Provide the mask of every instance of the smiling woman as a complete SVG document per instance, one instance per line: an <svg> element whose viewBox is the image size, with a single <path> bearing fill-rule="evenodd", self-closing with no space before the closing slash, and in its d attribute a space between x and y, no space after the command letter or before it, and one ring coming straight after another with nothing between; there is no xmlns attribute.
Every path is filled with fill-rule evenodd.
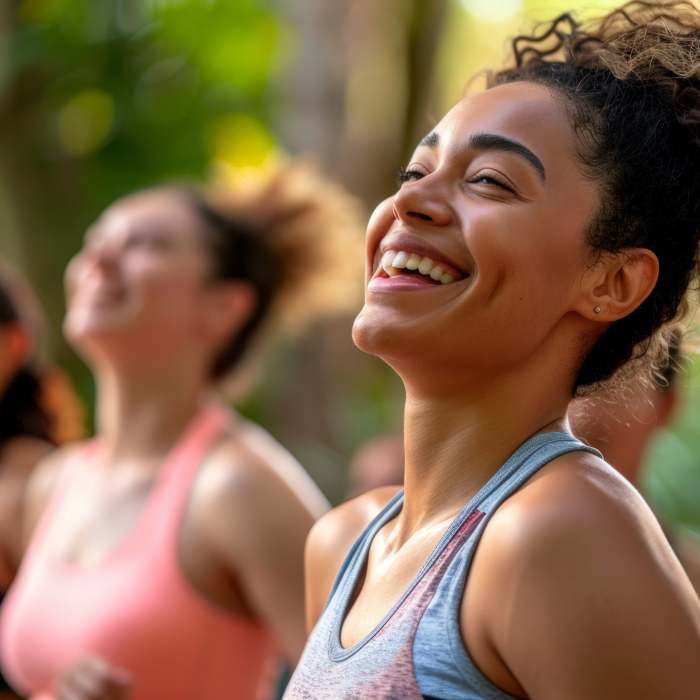
<svg viewBox="0 0 700 700"><path fill-rule="evenodd" d="M93 441L59 451L41 465L30 483L22 564L2 615L2 662L14 686L33 698L64 700L129 700L254 699L269 695L280 655L294 664L304 644L302 547L310 527L326 507L325 500L295 460L263 430L234 415L216 395L225 377L235 372L269 320L297 311L295 320L338 308L343 266L350 270L356 232L354 203L338 189L297 165L288 165L257 190L202 192L170 185L129 195L110 206L91 228L66 273L67 309L63 331L94 371L97 387L97 434Z"/></svg>
<svg viewBox="0 0 700 700"><path fill-rule="evenodd" d="M697 278L700 207L700 12L689 2L633 2L584 28L566 14L547 24L541 34L513 41L514 66L492 76L489 89L460 101L419 144L401 176L398 192L377 207L367 228L365 304L352 331L358 348L383 358L402 378L406 390L404 490L376 490L338 508L315 525L307 544L307 618L312 634L287 692L286 698L395 698L577 700L685 700L700 696L700 604L653 516L631 485L570 431L566 413L573 395L630 372L640 377L653 370L684 311L690 282Z"/></svg>

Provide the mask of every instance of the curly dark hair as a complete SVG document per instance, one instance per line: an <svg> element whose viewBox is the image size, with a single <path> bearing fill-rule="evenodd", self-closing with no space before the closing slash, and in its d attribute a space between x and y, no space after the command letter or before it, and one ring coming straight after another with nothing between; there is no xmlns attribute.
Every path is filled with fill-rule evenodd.
<svg viewBox="0 0 700 700"><path fill-rule="evenodd" d="M583 172L600 184L600 206L587 231L587 241L592 251L605 254L641 247L655 252L660 268L657 284L647 299L632 313L611 325L583 360L575 384L575 392L609 379L621 368L637 360L652 369L664 363L671 334L688 311L688 289L699 273L698 242L700 235L700 11L690 2L673 0L658 2L635 0L593 22L580 25L569 12L561 15L530 36L517 36L512 42L513 65L489 76L489 86L524 80L547 86L563 99L578 141L578 158Z"/></svg>

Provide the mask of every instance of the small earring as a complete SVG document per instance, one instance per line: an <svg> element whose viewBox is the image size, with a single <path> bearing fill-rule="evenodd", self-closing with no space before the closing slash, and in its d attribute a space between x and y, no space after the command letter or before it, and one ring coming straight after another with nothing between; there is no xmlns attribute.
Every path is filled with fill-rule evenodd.
<svg viewBox="0 0 700 700"><path fill-rule="evenodd" d="M601 311L602 310L600 306L596 305L593 309L593 311L595 314L599 314Z"/></svg>

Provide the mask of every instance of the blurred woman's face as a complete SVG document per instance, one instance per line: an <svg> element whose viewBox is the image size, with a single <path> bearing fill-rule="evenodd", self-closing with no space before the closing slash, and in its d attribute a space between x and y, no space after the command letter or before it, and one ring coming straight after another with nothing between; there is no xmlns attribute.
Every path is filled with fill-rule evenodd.
<svg viewBox="0 0 700 700"><path fill-rule="evenodd" d="M504 370L524 362L572 310L588 258L584 234L598 204L597 186L581 173L576 157L576 144L563 103L546 88L532 83L522 82L500 86L461 100L419 145L410 160L397 194L377 206L367 230L367 281L365 302L352 331L359 349L381 356L394 366L461 374L468 368Z"/></svg>
<svg viewBox="0 0 700 700"><path fill-rule="evenodd" d="M208 276L209 262L201 240L201 225L187 203L176 193L166 190L153 190L128 197L112 205L87 232L82 250L73 259L66 270L67 313L64 325L65 334L77 348L89 355L96 350L103 354L111 351L145 357L155 354L162 355L196 338L203 300L202 296Z"/></svg>

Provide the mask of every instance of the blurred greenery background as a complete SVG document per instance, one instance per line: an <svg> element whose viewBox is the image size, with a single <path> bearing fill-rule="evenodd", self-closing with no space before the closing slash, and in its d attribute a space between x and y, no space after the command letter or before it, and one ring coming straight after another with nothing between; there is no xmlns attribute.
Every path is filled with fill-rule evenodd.
<svg viewBox="0 0 700 700"><path fill-rule="evenodd" d="M89 409L94 393L88 371L64 344L59 331L63 312L62 275L67 261L80 245L85 228L107 204L129 191L164 180L207 177L215 168L245 176L287 154L310 154L322 167L364 202L368 211L393 189L397 170L415 143L441 114L463 94L467 79L482 68L499 65L507 54L508 37L562 11L574 9L585 15L617 4L607 1L505 0L1 0L0 21L0 252L25 270L47 309L52 357L69 372ZM241 404L242 411L265 425L298 456L332 501L340 501L346 489L346 465L357 445L374 434L400 427L402 390L396 378L376 360L362 356L351 346L349 317L324 321L302 335L279 339L267 358L258 388ZM700 368L695 362L688 373L687 406L673 432L656 443L646 484L652 498L666 517L700 534Z"/></svg>

